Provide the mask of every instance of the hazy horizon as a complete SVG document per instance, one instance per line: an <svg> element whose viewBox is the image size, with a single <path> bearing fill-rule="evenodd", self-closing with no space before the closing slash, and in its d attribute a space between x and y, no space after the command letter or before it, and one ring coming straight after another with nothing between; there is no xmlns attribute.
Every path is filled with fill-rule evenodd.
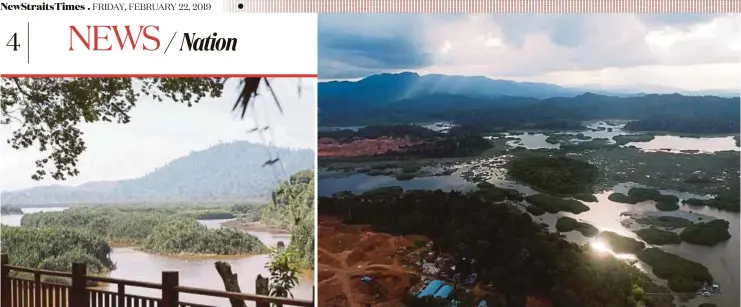
<svg viewBox="0 0 741 307"><path fill-rule="evenodd" d="M171 101L156 102L151 99L141 99L130 113L132 122L126 124L104 123L80 124L87 149L80 157L78 167L81 173L62 182L48 178L40 181L32 181L31 176L35 170L34 161L44 155L34 146L27 149L14 150L5 141L0 147L0 173L4 174L0 180L0 191L6 192L56 184L68 186L76 186L86 183L100 181L112 181L138 178L173 160L187 155L193 151L200 151L222 143L237 141L246 141L271 146L299 149L315 149L316 105L315 101L316 89L316 78L305 78L301 80L301 96L298 95L298 79L273 79L271 83L282 106L283 114L279 112L271 95L262 89L255 101L254 108L250 108L243 121L232 109L239 93L238 81L230 80L225 84L222 97L215 99L204 99L191 107ZM265 132L264 142L257 133L248 133L252 128L267 126L271 128ZM0 130L0 138L7 140L11 134L12 127L2 126Z"/></svg>

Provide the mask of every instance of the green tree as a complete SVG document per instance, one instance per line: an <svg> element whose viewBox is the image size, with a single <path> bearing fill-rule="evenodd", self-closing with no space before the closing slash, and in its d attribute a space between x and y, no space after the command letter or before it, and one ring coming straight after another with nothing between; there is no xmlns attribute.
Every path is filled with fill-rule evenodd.
<svg viewBox="0 0 741 307"><path fill-rule="evenodd" d="M166 98L190 106L206 97L221 97L227 78L3 78L0 82L0 90L3 94L0 100L0 125L11 125L14 134L6 141L15 149L37 147L40 152L48 153L45 157L36 161L36 171L31 177L38 181L48 175L55 179L61 180L78 175L80 171L77 167L78 158L87 149L79 125L83 123L110 122L124 124L131 121L130 112L141 98L150 98L161 101ZM257 95L261 84L265 84L275 99L275 94L267 78L244 78L240 80L241 90L234 107L244 117L247 108ZM276 98L276 103L280 110L280 104Z"/></svg>
<svg viewBox="0 0 741 307"><path fill-rule="evenodd" d="M299 281L297 276L299 272L296 256L292 249L280 250L275 249L271 254L270 261L264 266L271 274L269 287L270 295L278 297L288 297L293 298L292 289L297 285Z"/></svg>

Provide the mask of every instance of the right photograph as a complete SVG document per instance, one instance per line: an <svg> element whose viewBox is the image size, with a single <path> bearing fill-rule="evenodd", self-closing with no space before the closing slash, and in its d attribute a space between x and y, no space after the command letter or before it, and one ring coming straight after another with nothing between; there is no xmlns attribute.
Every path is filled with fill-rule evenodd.
<svg viewBox="0 0 741 307"><path fill-rule="evenodd" d="M317 281L319 306L440 306L575 307L586 306L725 307L740 306L739 209L740 114L738 73L741 36L738 17L720 14L502 14L494 15L335 14L319 16L318 151L318 214Z"/></svg>

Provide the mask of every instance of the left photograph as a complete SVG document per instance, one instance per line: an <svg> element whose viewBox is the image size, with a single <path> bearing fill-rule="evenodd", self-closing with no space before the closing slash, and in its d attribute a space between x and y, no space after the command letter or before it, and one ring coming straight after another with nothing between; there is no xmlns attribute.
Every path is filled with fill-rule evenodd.
<svg viewBox="0 0 741 307"><path fill-rule="evenodd" d="M316 109L316 78L269 78L236 76L231 78L165 78L1 78L0 123L0 178L2 277L2 306L54 307L81 306L137 306L221 307L314 306Z"/></svg>

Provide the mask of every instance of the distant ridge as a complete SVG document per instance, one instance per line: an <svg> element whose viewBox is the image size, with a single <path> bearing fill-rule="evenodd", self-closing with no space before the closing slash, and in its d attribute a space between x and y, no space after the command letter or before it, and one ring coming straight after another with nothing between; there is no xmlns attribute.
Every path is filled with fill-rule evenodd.
<svg viewBox="0 0 741 307"><path fill-rule="evenodd" d="M339 109L347 110L362 106L387 104L396 101L407 100L434 95L456 95L480 98L518 97L542 99L555 98L568 98L577 96L586 92L609 96L628 97L643 96L647 93L658 94L680 94L688 96L715 96L728 98L740 96L737 91L722 90L700 91L685 91L667 87L651 85L637 85L633 87L603 87L596 85L590 85L582 87L566 87L548 83L528 82L520 82L508 80L494 79L482 76L467 76L432 74L422 76L412 72L388 73L372 75L356 81L334 81L320 82L318 86L319 91L320 111ZM348 103L348 97L352 97L352 103Z"/></svg>
<svg viewBox="0 0 741 307"><path fill-rule="evenodd" d="M298 171L314 168L314 151L307 149L291 149L275 147L267 149L264 146L244 141L218 144L202 151L195 151L186 156L174 160L139 178L115 181L88 182L77 186L51 185L1 193L0 198L3 204L25 205L130 203L135 202L199 202L267 199L272 191L279 183ZM280 162L273 166L262 166L269 158L269 151L273 158L280 157Z"/></svg>

